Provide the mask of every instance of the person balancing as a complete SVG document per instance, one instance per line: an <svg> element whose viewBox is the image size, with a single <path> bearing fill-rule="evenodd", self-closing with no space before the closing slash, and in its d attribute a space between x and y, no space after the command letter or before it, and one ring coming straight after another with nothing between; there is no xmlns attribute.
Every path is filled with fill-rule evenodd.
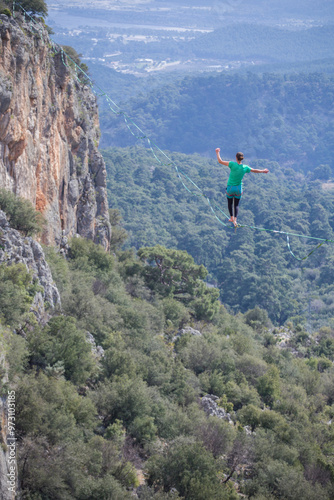
<svg viewBox="0 0 334 500"><path fill-rule="evenodd" d="M230 215L230 220L236 228L237 224L238 207L243 193L242 186L242 180L244 175L249 172L260 173L269 173L268 169L261 170L252 168L242 163L244 157L243 153L239 152L236 155L236 162L232 161L223 161L220 156L220 148L216 148L216 154L219 163L230 168L230 173L227 184L226 193L228 204L228 208Z"/></svg>

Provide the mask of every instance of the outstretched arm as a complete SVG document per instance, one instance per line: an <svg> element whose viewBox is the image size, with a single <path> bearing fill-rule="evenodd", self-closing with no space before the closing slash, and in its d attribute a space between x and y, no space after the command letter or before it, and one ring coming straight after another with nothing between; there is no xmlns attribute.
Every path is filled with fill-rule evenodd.
<svg viewBox="0 0 334 500"><path fill-rule="evenodd" d="M217 158L219 163L226 166L229 166L229 161L223 161L220 156L220 148L216 148L216 152Z"/></svg>
<svg viewBox="0 0 334 500"><path fill-rule="evenodd" d="M261 169L255 169L251 168L251 172L258 173L267 173L270 171L267 169L259 170Z"/></svg>

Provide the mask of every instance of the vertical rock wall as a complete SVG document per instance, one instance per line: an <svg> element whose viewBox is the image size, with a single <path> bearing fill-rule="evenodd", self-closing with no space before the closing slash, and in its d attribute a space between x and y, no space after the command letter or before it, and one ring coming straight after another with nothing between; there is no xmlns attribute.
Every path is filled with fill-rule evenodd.
<svg viewBox="0 0 334 500"><path fill-rule="evenodd" d="M41 324L46 323L54 309L61 306L60 294L53 280L51 271L46 261L44 253L40 244L30 237L25 237L16 230L12 229L9 224L4 213L0 209L0 264L4 264L8 265L22 263L32 274L32 279L37 281L41 287L41 291L35 294L31 310L35 314L37 321Z"/></svg>
<svg viewBox="0 0 334 500"><path fill-rule="evenodd" d="M55 54L46 30L41 23L38 32L19 15L14 19L0 14L0 185L30 200L46 217L47 223L42 239L43 243L50 244L59 243L62 235L70 236L77 234L90 239L108 248L110 239L110 228L106 188L106 171L103 159L97 148L100 134L96 99L90 88L76 80L60 53Z"/></svg>

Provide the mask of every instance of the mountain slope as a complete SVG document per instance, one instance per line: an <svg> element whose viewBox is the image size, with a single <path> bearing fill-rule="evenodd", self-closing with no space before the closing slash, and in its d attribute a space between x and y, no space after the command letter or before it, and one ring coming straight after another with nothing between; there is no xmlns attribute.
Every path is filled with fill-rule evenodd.
<svg viewBox="0 0 334 500"><path fill-rule="evenodd" d="M129 233L128 246L137 248L159 244L188 251L198 264L204 264L210 272L211 279L220 289L222 302L232 310L244 312L259 305L267 310L272 320L280 324L292 317L311 328L327 324L332 314L334 301L331 266L334 253L334 244L325 244L302 263L292 257L287 247L286 236L242 227L236 231L219 223L204 198L191 195L182 185L173 165L166 165L167 161L161 154L160 159L165 164L159 165L150 150L135 148L113 148L102 151L106 164L108 176L108 195L110 207L119 210L123 218L123 226ZM322 187L334 188L332 184L294 172L291 168L283 168L276 162L257 161L249 164L255 168L269 168L269 175L249 174L244 178L245 194L240 206L239 223L269 229L334 240L333 191L326 191ZM196 183L211 200L217 214L226 225L227 220L218 208L227 213L225 190L228 173L226 168L218 165L217 161L207 160L197 155L191 156L174 153L168 153L176 166ZM290 236L291 247L298 259L304 257L318 244L317 240L307 240ZM194 190L193 185L183 176L187 189ZM326 171L321 169L317 172L320 177Z"/></svg>
<svg viewBox="0 0 334 500"><path fill-rule="evenodd" d="M305 173L312 171L321 164L328 164L333 168L333 143L332 136L334 81L333 77L317 74L275 75L267 74L259 76L253 74L243 75L222 75L216 76L186 78L180 83L163 87L135 100L127 107L127 111L134 121L160 148L186 153L198 153L213 157L215 148L220 147L224 156L234 157L237 151L243 151L247 159L263 158L285 164ZM135 143L135 138L131 135L122 118L109 112L103 124L103 136L102 145L127 146ZM136 129L132 127L134 134L139 135Z"/></svg>

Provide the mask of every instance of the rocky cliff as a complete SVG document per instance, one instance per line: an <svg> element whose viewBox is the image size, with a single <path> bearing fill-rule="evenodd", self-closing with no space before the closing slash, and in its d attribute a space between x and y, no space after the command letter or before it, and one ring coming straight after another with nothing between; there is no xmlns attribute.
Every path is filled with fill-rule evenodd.
<svg viewBox="0 0 334 500"><path fill-rule="evenodd" d="M35 293L30 311L33 312L39 324L44 324L55 309L61 306L59 292L52 278L51 272L44 255L41 245L30 237L25 237L18 231L10 227L5 214L0 209L0 264L10 265L20 263L24 264L32 274L32 280L37 281L41 289ZM0 404L0 500L12 500L19 497L18 476L16 457L16 442L15 437L11 437L10 429L16 421L11 413L15 407L12 395L8 396L7 391L3 388L9 386L8 373L7 347L3 331L0 327L0 387L1 391Z"/></svg>
<svg viewBox="0 0 334 500"><path fill-rule="evenodd" d="M90 239L108 248L110 237L110 229L106 188L106 172L103 159L97 149L100 134L96 99L90 88L76 79L61 53L55 53L46 30L42 24L38 25L38 30L18 15L14 19L0 14L0 185L30 200L45 216L47 223L42 239L43 243L50 244L59 243L62 235L70 236L77 234Z"/></svg>
<svg viewBox="0 0 334 500"><path fill-rule="evenodd" d="M57 306L61 307L60 294L54 282L42 248L40 244L30 237L25 237L18 231L11 228L4 213L0 209L0 264L14 264L23 263L32 274L32 279L37 281L40 286L41 284L42 291L36 293L33 300L31 310L35 315L38 322L43 324L48 320L49 316Z"/></svg>

